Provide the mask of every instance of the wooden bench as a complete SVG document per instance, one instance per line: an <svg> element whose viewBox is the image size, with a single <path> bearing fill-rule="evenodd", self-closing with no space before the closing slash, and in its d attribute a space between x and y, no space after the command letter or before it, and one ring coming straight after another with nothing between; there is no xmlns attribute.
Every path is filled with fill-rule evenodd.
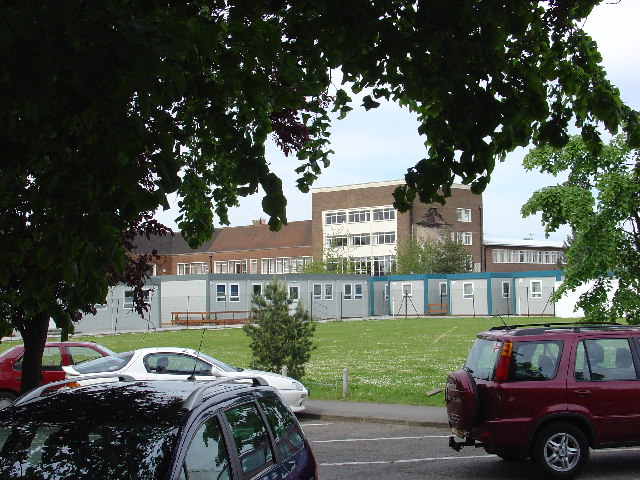
<svg viewBox="0 0 640 480"><path fill-rule="evenodd" d="M435 304L428 304L428 308L427 312L429 316L436 315L447 315L448 313L448 305L446 304L439 303Z"/></svg>
<svg viewBox="0 0 640 480"><path fill-rule="evenodd" d="M221 326L245 324L251 322L251 311L223 311L219 312L171 312L171 325L199 326L208 325L217 325Z"/></svg>

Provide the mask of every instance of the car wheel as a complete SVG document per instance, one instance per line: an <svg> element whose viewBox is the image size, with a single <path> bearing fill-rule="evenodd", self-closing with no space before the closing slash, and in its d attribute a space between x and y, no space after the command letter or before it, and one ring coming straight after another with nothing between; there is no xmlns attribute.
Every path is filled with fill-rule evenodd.
<svg viewBox="0 0 640 480"><path fill-rule="evenodd" d="M538 433L534 441L531 452L531 460L535 467L547 478L558 478L567 479L575 477L585 465L589 457L589 447L585 435L579 428L567 423L560 423L547 426Z"/></svg>
<svg viewBox="0 0 640 480"><path fill-rule="evenodd" d="M11 392L7 391L3 391L1 392L0 393L0 409L5 408L11 404L17 397L17 395Z"/></svg>

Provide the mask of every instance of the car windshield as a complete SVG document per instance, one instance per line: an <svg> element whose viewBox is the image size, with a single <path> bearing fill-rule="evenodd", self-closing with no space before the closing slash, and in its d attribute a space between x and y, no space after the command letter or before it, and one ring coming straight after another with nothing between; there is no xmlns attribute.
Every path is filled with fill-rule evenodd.
<svg viewBox="0 0 640 480"><path fill-rule="evenodd" d="M477 379L487 380L491 379L499 355L503 344L500 341L478 338L474 343L465 364L464 369Z"/></svg>
<svg viewBox="0 0 640 480"><path fill-rule="evenodd" d="M222 370L228 372L233 372L242 371L241 368L234 367L227 364L219 360L213 358L203 353L199 353L198 356L199 358L216 366Z"/></svg>
<svg viewBox="0 0 640 480"><path fill-rule="evenodd" d="M102 357L75 365L74 370L81 374L109 372L117 371L125 366L130 361L135 352L131 351L129 352L124 352L119 354Z"/></svg>
<svg viewBox="0 0 640 480"><path fill-rule="evenodd" d="M68 420L64 422L28 422L4 423L0 425L0 478L6 480L23 479L74 480L118 479L123 480L142 478L152 480L165 478L171 457L171 452L178 434L178 428L170 425L130 423L88 424Z"/></svg>

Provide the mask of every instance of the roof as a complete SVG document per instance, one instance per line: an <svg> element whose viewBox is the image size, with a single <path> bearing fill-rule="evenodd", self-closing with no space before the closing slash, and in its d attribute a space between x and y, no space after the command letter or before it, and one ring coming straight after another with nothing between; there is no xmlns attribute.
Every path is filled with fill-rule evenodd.
<svg viewBox="0 0 640 480"><path fill-rule="evenodd" d="M161 255L175 255L206 252L224 252L254 250L264 250L297 247L312 247L312 220L304 220L290 223L283 226L279 232L270 231L268 224L257 224L245 226L220 228L214 230L210 241L206 242L196 249L191 249L180 233L175 231L173 235L161 236L152 236L149 240L145 237L138 237L135 241L138 253L150 253L154 249Z"/></svg>
<svg viewBox="0 0 640 480"><path fill-rule="evenodd" d="M217 252L274 249L290 247L312 247L312 220L306 220L304 221L292 222L282 227L280 231L276 232L270 231L268 225L262 224L237 227L225 228L217 230L218 234L214 241L212 251Z"/></svg>
<svg viewBox="0 0 640 480"><path fill-rule="evenodd" d="M504 246L519 247L542 248L564 248L564 242L541 240L529 240L507 239L494 239L485 237L483 240L485 246Z"/></svg>
<svg viewBox="0 0 640 480"><path fill-rule="evenodd" d="M394 180L364 183L327 187L320 187L312 188L312 193L322 193L338 191L380 187L405 185L406 183L404 179L397 180ZM452 184L450 188L470 189L470 186L461 184Z"/></svg>

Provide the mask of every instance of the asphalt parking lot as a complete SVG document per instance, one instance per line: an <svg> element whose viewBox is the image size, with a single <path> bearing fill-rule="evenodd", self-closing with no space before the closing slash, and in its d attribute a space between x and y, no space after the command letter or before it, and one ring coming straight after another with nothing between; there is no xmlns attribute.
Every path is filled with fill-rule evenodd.
<svg viewBox="0 0 640 480"><path fill-rule="evenodd" d="M449 448L447 442L449 431L443 428L351 422L304 419L301 423L305 433L311 444L318 463L319 477L324 480L357 479L413 480L418 479L511 479L540 479L528 461L516 463L504 461L495 456L486 454L483 450L468 447L456 452ZM640 448L633 449L592 451L590 460L579 479L621 479L640 478L637 471L637 463L640 458Z"/></svg>

